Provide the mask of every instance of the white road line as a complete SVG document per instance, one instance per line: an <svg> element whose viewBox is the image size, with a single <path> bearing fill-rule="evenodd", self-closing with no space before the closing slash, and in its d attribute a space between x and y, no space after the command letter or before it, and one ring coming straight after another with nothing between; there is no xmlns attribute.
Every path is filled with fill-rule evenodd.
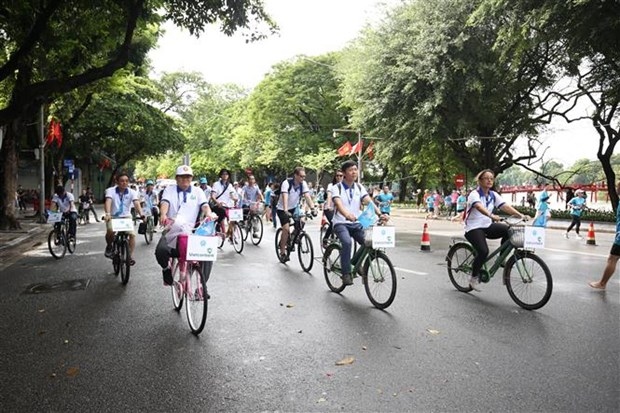
<svg viewBox="0 0 620 413"><path fill-rule="evenodd" d="M406 269L398 267L395 267L395 270L402 272L414 274L419 275L428 275L428 273L424 272L422 272Z"/></svg>
<svg viewBox="0 0 620 413"><path fill-rule="evenodd" d="M541 250L544 251L550 251L564 253L589 256L595 257L606 258L608 257L608 255L604 255L591 253L587 252L582 252L571 250L558 249L550 248L545 248Z"/></svg>

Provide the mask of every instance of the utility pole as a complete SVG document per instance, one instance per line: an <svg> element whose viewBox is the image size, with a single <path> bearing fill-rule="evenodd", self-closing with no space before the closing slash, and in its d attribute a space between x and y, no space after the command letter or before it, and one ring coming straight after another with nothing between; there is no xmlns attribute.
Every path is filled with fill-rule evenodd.
<svg viewBox="0 0 620 413"><path fill-rule="evenodd" d="M39 132L40 136L39 147L40 169L40 182L39 205L39 223L45 223L46 220L44 212L45 206L45 162L44 158L45 154L44 152L45 146L45 133L44 110L44 104L41 104L40 109L40 125Z"/></svg>

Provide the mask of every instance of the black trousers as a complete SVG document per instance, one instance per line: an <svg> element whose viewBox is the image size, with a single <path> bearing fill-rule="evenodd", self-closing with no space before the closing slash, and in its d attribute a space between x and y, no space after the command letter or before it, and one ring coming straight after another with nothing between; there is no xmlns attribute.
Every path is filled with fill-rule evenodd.
<svg viewBox="0 0 620 413"><path fill-rule="evenodd" d="M508 240L508 232L509 226L504 223L499 223L495 222L486 228L480 228L471 230L465 233L465 237L473 246L477 254L472 265L472 277L479 277L480 271L489 254L489 250L486 239L496 239L501 238L503 243Z"/></svg>

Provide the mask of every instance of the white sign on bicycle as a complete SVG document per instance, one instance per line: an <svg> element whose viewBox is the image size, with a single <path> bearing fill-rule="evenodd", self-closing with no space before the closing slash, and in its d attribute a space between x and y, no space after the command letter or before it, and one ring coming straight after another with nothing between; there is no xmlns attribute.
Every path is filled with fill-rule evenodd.
<svg viewBox="0 0 620 413"><path fill-rule="evenodd" d="M526 226L524 229L524 248L529 249L544 248L545 242L545 229L542 227Z"/></svg>
<svg viewBox="0 0 620 413"><path fill-rule="evenodd" d="M186 260L191 261L216 261L220 237L189 235L187 247Z"/></svg>
<svg viewBox="0 0 620 413"><path fill-rule="evenodd" d="M395 227L391 226L374 226L372 234L372 248L391 248L395 247Z"/></svg>
<svg viewBox="0 0 620 413"><path fill-rule="evenodd" d="M50 223L57 223L61 221L62 219L62 212L51 212L51 210L48 214L48 217L47 222Z"/></svg>
<svg viewBox="0 0 620 413"><path fill-rule="evenodd" d="M114 232L131 231L132 231L134 227L133 220L130 218L116 218L111 220L112 224L112 229Z"/></svg>
<svg viewBox="0 0 620 413"><path fill-rule="evenodd" d="M240 208L232 208L228 210L228 219L231 221L243 221L243 210Z"/></svg>

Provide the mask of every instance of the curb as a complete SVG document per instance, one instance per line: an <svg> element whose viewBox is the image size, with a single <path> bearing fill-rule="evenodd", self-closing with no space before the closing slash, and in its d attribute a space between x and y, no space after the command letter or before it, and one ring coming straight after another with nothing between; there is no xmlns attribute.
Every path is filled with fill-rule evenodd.
<svg viewBox="0 0 620 413"><path fill-rule="evenodd" d="M25 241L40 232L44 232L42 227L35 227L31 229L28 232L23 235L8 242L7 243L0 246L0 251L2 251L15 246Z"/></svg>

